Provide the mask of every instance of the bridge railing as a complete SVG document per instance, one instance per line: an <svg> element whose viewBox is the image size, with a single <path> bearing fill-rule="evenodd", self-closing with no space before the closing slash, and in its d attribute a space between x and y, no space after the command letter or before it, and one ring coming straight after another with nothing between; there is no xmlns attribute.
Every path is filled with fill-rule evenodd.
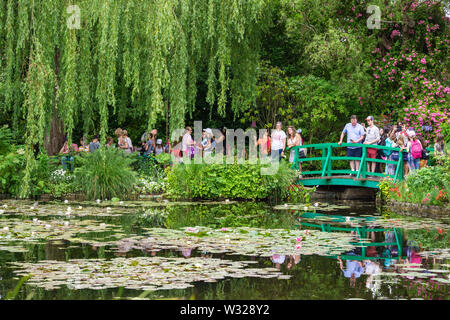
<svg viewBox="0 0 450 320"><path fill-rule="evenodd" d="M329 223L315 223L303 222L300 218L312 219L322 216L333 217L334 222L339 222L346 221L346 217L342 216L318 214L309 212L304 213L298 213L295 215L299 218L300 225L295 225L298 227L317 228L324 232L355 232L358 236L358 242L350 242L350 244L357 246L361 248L361 256L347 255L341 255L342 260L355 260L378 259L399 259L402 257L403 247L403 237L402 232L400 229L393 227L366 227L368 226L356 227L348 226L341 227L335 226ZM370 257L366 255L366 249L370 246L377 247L396 246L398 251L398 257ZM366 241L363 236L369 232L386 232L390 231L394 232L395 238L395 242L374 242ZM372 217L352 217L351 220L361 220L374 222ZM332 258L337 258L337 256L328 256Z"/></svg>
<svg viewBox="0 0 450 320"><path fill-rule="evenodd" d="M292 169L299 169L299 163L314 161L322 161L322 169L319 171L302 171L302 175L319 175L322 177L331 176L334 174L346 175L351 174L356 174L356 179L365 178L369 175L383 177L389 176L398 182L403 180L403 163L404 161L403 152L400 152L400 148L389 147L385 146L364 144L344 143L340 144L336 143L323 143L319 144L313 144L293 147L286 149L295 152ZM399 158L398 161L369 158L367 156L367 148L376 149L387 150L392 152L396 150L399 154ZM375 162L385 164L391 164L396 166L395 175L390 175L383 173L368 172L366 166L367 162ZM348 169L333 170L333 161L337 161L339 160L353 160L360 161L359 170L355 171ZM333 150L348 147L355 147L362 148L362 157L357 157L339 156L333 155ZM307 149L322 150L322 156L318 157L300 158L298 153L302 149Z"/></svg>

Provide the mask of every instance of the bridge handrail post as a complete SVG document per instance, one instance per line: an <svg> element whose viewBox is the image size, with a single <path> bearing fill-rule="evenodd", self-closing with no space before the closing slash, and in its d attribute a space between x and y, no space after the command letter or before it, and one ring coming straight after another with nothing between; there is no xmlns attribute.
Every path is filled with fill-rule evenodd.
<svg viewBox="0 0 450 320"><path fill-rule="evenodd" d="M299 155L298 157L299 153L298 150L299 150L298 148L294 148L294 156L293 163L291 168L295 170L299 170L299 166L298 161ZM292 153L292 148L291 151Z"/></svg>
<svg viewBox="0 0 450 320"><path fill-rule="evenodd" d="M332 175L331 170L332 172L332 162L333 148L331 143L328 147L329 159L330 159L327 165L327 176L331 176Z"/></svg>
<svg viewBox="0 0 450 320"><path fill-rule="evenodd" d="M399 159L398 159L396 171L394 177L394 182L401 182L403 177L403 152L400 151L399 154Z"/></svg>
<svg viewBox="0 0 450 320"><path fill-rule="evenodd" d="M322 157L324 157L325 149L326 151L326 156L325 163L322 159L322 172L321 176L323 177L327 175L328 175L328 170L327 170L329 162L330 162L332 153L330 150L331 146L326 147L328 148L323 148L322 151Z"/></svg>
<svg viewBox="0 0 450 320"><path fill-rule="evenodd" d="M357 175L357 179L358 179L362 176L364 179L366 176L366 171L365 167L366 157L367 152L366 149L366 145L362 145L362 156L360 162L360 164Z"/></svg>

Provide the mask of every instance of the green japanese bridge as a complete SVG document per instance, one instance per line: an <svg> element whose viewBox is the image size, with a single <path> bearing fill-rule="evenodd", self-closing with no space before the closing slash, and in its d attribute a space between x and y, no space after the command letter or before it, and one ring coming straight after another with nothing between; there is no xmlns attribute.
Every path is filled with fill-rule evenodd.
<svg viewBox="0 0 450 320"><path fill-rule="evenodd" d="M340 144L336 143L322 143L291 147L286 149L295 152L293 164L292 168L298 170L301 163L320 161L321 169L316 171L301 171L302 177L297 181L306 186L330 185L339 186L349 186L373 188L378 188L381 178L390 177L396 182L402 181L403 177L403 166L404 160L403 153L397 148L376 145L372 145L345 143ZM399 157L397 161L367 158L367 148L395 151L399 152ZM375 173L367 171L367 164L372 162L395 165L395 175L388 175L384 173ZM333 169L333 162L342 161L347 161L346 166L349 167L349 161L352 160L360 161L359 170L355 171L348 169L344 169L337 170ZM358 147L362 148L362 156L358 157L338 156L339 149L345 151L347 147ZM310 151L319 150L321 156L316 156L304 158L299 158L299 151L303 149L307 149L309 154L314 153Z"/></svg>

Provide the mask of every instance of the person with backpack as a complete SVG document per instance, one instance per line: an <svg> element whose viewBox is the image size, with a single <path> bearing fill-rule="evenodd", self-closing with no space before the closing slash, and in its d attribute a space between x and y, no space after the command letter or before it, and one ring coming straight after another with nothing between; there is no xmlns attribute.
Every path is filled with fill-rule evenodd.
<svg viewBox="0 0 450 320"><path fill-rule="evenodd" d="M388 136L385 141L385 146L390 147L396 147L396 132L395 130L391 130ZM398 161L398 157L399 155L397 151L393 156L394 152L391 150L383 150L385 155L389 161ZM387 164L385 173L392 176L395 175L396 164ZM396 160L394 160L394 155L397 155L396 156Z"/></svg>
<svg viewBox="0 0 450 320"><path fill-rule="evenodd" d="M422 156L422 152L423 148L414 131L409 131L408 134L408 139L407 150L408 154L407 156L408 164L410 168L410 170L414 171L419 169L420 167L420 160Z"/></svg>

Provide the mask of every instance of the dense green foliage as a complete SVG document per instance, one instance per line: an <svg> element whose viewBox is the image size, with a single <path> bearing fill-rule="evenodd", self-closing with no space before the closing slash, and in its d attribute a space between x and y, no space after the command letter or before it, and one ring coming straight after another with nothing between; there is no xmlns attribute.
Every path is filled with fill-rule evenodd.
<svg viewBox="0 0 450 320"><path fill-rule="evenodd" d="M35 158L40 152L57 153L65 135L70 139L100 133L102 142L119 126L126 126L135 142L145 130L156 125L161 135L169 138L172 131L196 120L204 120L204 127L245 127L254 122L261 128L272 128L275 121L302 128L305 141L314 143L335 140L352 113L362 117L370 114L392 122L401 119L431 142L437 133L442 132L448 136L448 105L450 96L448 70L448 2L409 0L390 1L346 0L157 0L150 1L130 0L20 0L14 1L0 0L0 124L9 124L18 143L24 146L25 172L20 194L25 197L33 193L34 169L39 166ZM369 28L368 23L374 15L366 9L371 5L379 6L381 17L380 28Z"/></svg>
<svg viewBox="0 0 450 320"><path fill-rule="evenodd" d="M193 110L197 99L197 81L207 85L207 103L224 117L227 100L231 102L231 109L236 113L254 103L260 34L270 14L267 1L173 0L142 1L138 0L83 0L75 2L71 0L28 0L10 1L0 0L0 110L3 120L12 123L19 138L25 133L27 167L23 195L30 194L29 183L34 160L33 151L36 146L43 147L50 139L54 128L62 126L70 141L77 127L79 135L92 133L95 127L99 132L103 143L112 129L112 122L120 125L129 120L136 121L150 129L161 116L169 121L171 129L183 127L186 113Z"/></svg>
<svg viewBox="0 0 450 320"><path fill-rule="evenodd" d="M0 193L16 197L20 196L23 186L23 180L25 175L26 161L24 147L20 145L16 145L11 132L10 128L5 126L0 128ZM41 194L50 192L49 185L49 172L58 165L58 161L53 161L44 153L39 153L33 167L31 169L30 194L32 197L41 195Z"/></svg>
<svg viewBox="0 0 450 320"><path fill-rule="evenodd" d="M262 165L258 164L217 164L206 165L204 164L176 165L168 172L168 191L170 196L174 198L195 199L215 199L219 198L234 199L253 199L282 198L286 197L287 188L294 182L296 175L295 171L290 169L290 164L281 161L278 171L273 175L261 175L261 171Z"/></svg>
<svg viewBox="0 0 450 320"><path fill-rule="evenodd" d="M88 199L110 199L114 197L121 199L126 198L130 193L136 182L136 174L132 168L133 159L122 151L115 148L100 148L97 152L89 153L84 157L80 158L81 162L81 166L75 169L75 174L79 187Z"/></svg>
<svg viewBox="0 0 450 320"><path fill-rule="evenodd" d="M396 184L395 185L391 179L384 179L380 184L380 188L385 198L387 199L391 198L398 201L434 205L449 205L450 183L450 163L449 158L442 158L442 165L436 166L425 167L415 171L410 172L409 174L403 182Z"/></svg>

